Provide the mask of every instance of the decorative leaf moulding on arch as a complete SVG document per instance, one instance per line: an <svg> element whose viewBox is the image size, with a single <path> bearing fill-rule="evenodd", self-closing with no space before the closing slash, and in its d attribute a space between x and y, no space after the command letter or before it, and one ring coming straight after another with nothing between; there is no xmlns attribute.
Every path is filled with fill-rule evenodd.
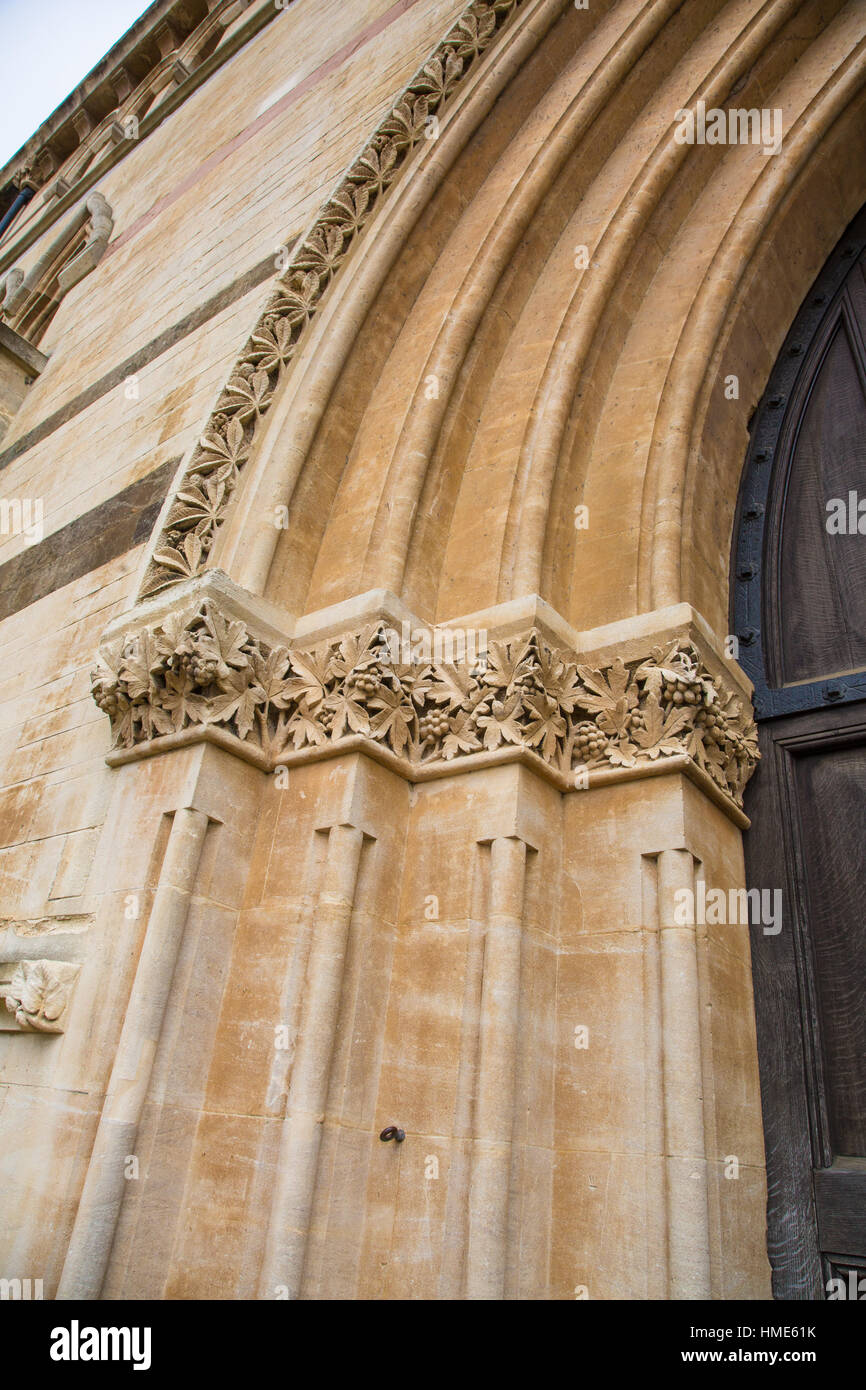
<svg viewBox="0 0 866 1390"><path fill-rule="evenodd" d="M750 705L743 693L712 674L695 644L680 635L652 648L641 658L584 664L571 650L551 646L535 624L522 635L490 642L481 656L465 641L452 660L395 661L393 631L381 618L313 645L268 645L214 599L198 597L194 603L104 645L100 668L92 674L93 698L111 720L116 750L158 751L179 742L211 737L266 768L311 760L362 747L413 780L518 757L542 768L563 788L583 786L614 776L641 776L670 767L673 759L737 806L759 756Z"/></svg>
<svg viewBox="0 0 866 1390"><path fill-rule="evenodd" d="M142 585L142 599L201 573L243 468L249 456L262 416L267 412L288 365L330 285L351 248L428 131L429 118L438 114L525 0L473 0L409 84L297 248L246 345L196 447L170 510Z"/></svg>

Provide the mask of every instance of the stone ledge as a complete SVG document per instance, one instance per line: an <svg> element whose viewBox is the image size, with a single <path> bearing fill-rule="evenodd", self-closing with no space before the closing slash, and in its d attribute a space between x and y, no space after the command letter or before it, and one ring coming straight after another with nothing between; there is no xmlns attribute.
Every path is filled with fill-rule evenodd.
<svg viewBox="0 0 866 1390"><path fill-rule="evenodd" d="M33 377L39 376L48 363L49 358L7 325L0 322L0 354L12 360L15 365Z"/></svg>

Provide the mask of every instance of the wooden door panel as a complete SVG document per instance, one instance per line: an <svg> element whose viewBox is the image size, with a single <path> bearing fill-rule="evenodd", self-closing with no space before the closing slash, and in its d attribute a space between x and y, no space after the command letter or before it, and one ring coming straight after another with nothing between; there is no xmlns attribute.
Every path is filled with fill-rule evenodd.
<svg viewBox="0 0 866 1390"><path fill-rule="evenodd" d="M750 428L751 441L741 489L732 563L732 630L741 638L740 660L753 681L762 760L746 792L746 809L753 823L745 841L748 886L783 891L783 926L776 936L753 924L751 940L768 1186L768 1246L776 1298L825 1299L834 1277L866 1288L866 514L861 535L859 502L866 501L866 208L839 243L792 327ZM839 534L828 529L828 502L836 498L848 501L848 527Z"/></svg>
<svg viewBox="0 0 866 1390"><path fill-rule="evenodd" d="M768 936L760 923L750 928L768 1180L768 1246L776 1298L823 1299L832 1255L866 1259L866 1243L859 1243L866 1210L862 1187L850 1181L850 1171L866 1170L866 1159L859 1157L864 1111L866 938L862 908L866 887L864 818L866 803L866 708L862 704L798 715L762 725L759 732L762 760L749 788L747 808L753 823L746 842L748 886L783 890L782 932ZM839 1241L840 1220L846 1212L848 1235Z"/></svg>
<svg viewBox="0 0 866 1390"><path fill-rule="evenodd" d="M848 316L840 305L838 321L797 430L796 464L788 480L780 538L779 599L783 683L818 679L866 666L866 538L863 534L828 532L828 501L845 501L846 521L852 520L849 493L866 500L866 436L863 432L866 406L859 362L847 324Z"/></svg>
<svg viewBox="0 0 866 1390"><path fill-rule="evenodd" d="M852 1257L859 1262L866 1250L866 1159L840 1159L829 1168L815 1171L814 1183L820 1247L831 1264L836 1262L834 1257Z"/></svg>
<svg viewBox="0 0 866 1390"><path fill-rule="evenodd" d="M866 973L866 745L821 751L795 759L808 901L806 914L817 997L828 1142L833 1155L866 1156L866 1001L863 996Z"/></svg>

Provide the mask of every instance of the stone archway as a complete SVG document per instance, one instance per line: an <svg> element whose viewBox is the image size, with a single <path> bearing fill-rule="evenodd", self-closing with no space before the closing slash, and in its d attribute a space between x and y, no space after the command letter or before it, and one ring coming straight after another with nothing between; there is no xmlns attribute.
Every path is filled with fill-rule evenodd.
<svg viewBox="0 0 866 1390"><path fill-rule="evenodd" d="M742 793L755 762L749 685L727 647L727 549L747 424L790 314L849 215L840 172L866 192L862 145L855 144L865 41L856 5L604 3L582 12L559 0L471 6L397 105L307 236L223 392L148 555L142 602L108 631L95 693L114 724L118 794L136 798L139 833L165 850L141 965L64 1272L63 1294L145 1292L148 1218L166 1183L123 1192L115 1159L141 1126L158 1149L162 1113L144 1107L186 920L204 876L240 903L237 933L220 944L221 992L195 1079L201 1109L189 1116L166 1220L174 1243L156 1271L170 1297L207 1292L216 1274L261 1297L500 1297L765 1298L769 1287L762 1221L766 1199L747 921L706 913L708 892L735 903L744 887ZM697 103L779 108L787 135L780 149L679 144L677 112ZM254 1176L215 1232L206 1194L226 1188L239 1145ZM487 661L436 658L432 639L456 631L486 637ZM772 255L791 266L788 296L772 305ZM763 286L759 345L750 344L750 307ZM408 1133L399 1152L376 1136L394 1122Z"/></svg>

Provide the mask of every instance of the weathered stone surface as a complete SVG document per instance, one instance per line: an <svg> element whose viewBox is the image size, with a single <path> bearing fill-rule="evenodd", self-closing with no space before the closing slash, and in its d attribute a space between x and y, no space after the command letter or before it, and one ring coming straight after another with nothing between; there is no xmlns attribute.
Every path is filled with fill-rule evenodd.
<svg viewBox="0 0 866 1390"><path fill-rule="evenodd" d="M15 396L3 445L3 498L44 502L44 567L24 534L0 535L9 598L0 629L0 982L16 1007L0 1039L0 1169L10 1212L0 1244L0 1275L44 1279L47 1298L768 1298L763 1150L747 928L674 917L678 889L744 887L741 791L756 762L749 687L727 645L729 544L749 418L799 302L865 193L861 6L599 2L582 11L564 0L378 0L211 6L207 18L165 0L21 153L37 192L0 244L0 273L33 271L95 191L113 211L110 238L46 324L39 378ZM783 111L780 151L677 144L673 120L696 94L723 106L735 89L738 103ZM486 634L489 659L386 650L405 621L413 632ZM166 503L145 542L135 512L158 477ZM75 985L57 1016L40 968L52 962ZM377 1138L392 1123L407 1133L399 1146ZM117 133L138 112L138 139Z"/></svg>

